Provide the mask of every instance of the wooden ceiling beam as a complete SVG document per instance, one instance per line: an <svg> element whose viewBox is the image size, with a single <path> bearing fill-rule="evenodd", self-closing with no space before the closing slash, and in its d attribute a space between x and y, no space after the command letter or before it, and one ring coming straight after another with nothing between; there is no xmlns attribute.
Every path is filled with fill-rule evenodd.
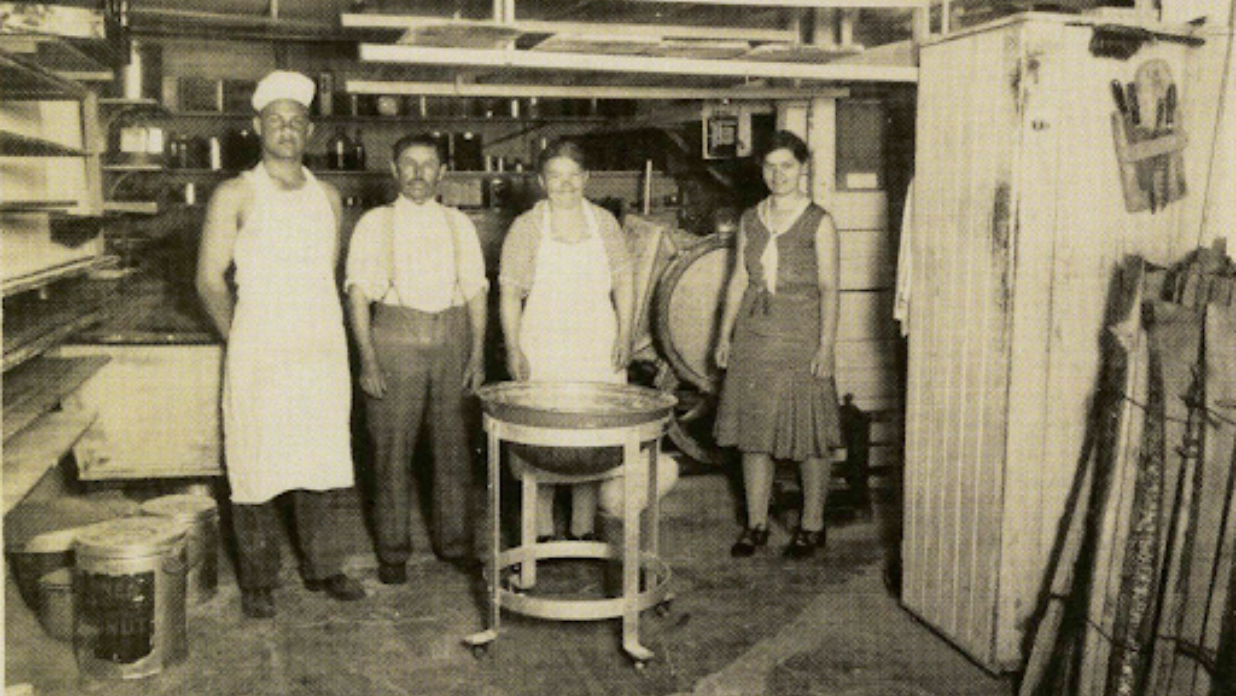
<svg viewBox="0 0 1236 696"><path fill-rule="evenodd" d="M528 34L624 35L660 39L741 40L760 42L797 42L797 32L787 29L693 26L555 21L519 20L505 23L398 15L345 13L341 17L341 25L346 28L400 31L426 27L458 26L482 29L499 27L512 29Z"/></svg>
<svg viewBox="0 0 1236 696"><path fill-rule="evenodd" d="M910 65L844 65L723 59L701 59L642 56L616 56L602 54L508 50L441 48L361 43L358 49L361 61L416 65L466 65L483 67L598 72L616 72L633 75L639 74L726 77L800 79L805 80L917 83L918 68Z"/></svg>
<svg viewBox="0 0 1236 696"><path fill-rule="evenodd" d="M812 9L828 8L851 9L891 9L928 8L934 0L617 0L621 2L640 3L683 4L748 7L765 9L772 7Z"/></svg>
<svg viewBox="0 0 1236 696"><path fill-rule="evenodd" d="M429 96L517 98L532 97L552 99L565 98L617 99L628 100L764 100L801 99L816 97L842 98L850 94L848 89L835 87L779 88L724 87L712 88L628 86L551 85L535 84L483 84L455 82L424 82L388 80L347 79L344 84L346 92L361 94Z"/></svg>

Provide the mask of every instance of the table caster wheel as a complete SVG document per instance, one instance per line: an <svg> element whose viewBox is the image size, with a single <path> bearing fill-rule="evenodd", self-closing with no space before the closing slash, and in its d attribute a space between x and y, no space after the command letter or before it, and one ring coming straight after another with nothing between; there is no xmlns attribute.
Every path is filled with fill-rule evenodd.
<svg viewBox="0 0 1236 696"><path fill-rule="evenodd" d="M672 610L672 605L670 600L666 600L655 605L654 610L656 616L663 618L669 615Z"/></svg>
<svg viewBox="0 0 1236 696"><path fill-rule="evenodd" d="M471 652L474 659L479 660L486 658L489 652L489 647L486 643L481 645L475 645L471 646Z"/></svg>

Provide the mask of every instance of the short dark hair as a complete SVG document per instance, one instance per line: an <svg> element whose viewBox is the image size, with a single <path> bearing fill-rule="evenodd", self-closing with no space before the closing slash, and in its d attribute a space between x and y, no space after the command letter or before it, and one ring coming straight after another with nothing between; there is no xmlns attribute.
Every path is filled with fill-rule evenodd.
<svg viewBox="0 0 1236 696"><path fill-rule="evenodd" d="M407 149L416 146L432 148L437 155L440 163L445 164L447 160L441 137L426 133L417 133L403 136L394 143L391 152L391 158L393 162L397 162L401 154Z"/></svg>
<svg viewBox="0 0 1236 696"><path fill-rule="evenodd" d="M588 171L588 165L586 155L582 146L574 140L567 138L561 138L552 142L540 154L538 158L538 171L543 172L549 161L560 157L569 159L577 163L581 170Z"/></svg>
<svg viewBox="0 0 1236 696"><path fill-rule="evenodd" d="M810 161L810 152L806 143L798 136L791 132L784 130L779 130L773 134L760 156L758 161L762 164L766 157L777 150L784 149L788 150L800 164L804 164Z"/></svg>

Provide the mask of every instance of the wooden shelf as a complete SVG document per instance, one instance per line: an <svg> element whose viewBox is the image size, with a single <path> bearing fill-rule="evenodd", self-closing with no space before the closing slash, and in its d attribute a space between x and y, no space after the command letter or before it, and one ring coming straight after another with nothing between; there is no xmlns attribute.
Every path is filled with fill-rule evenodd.
<svg viewBox="0 0 1236 696"><path fill-rule="evenodd" d="M12 439L4 442L3 463L3 491L5 512L12 510L41 479L52 468L69 452L95 420L97 414L74 411L60 411L45 415Z"/></svg>
<svg viewBox="0 0 1236 696"><path fill-rule="evenodd" d="M160 207L159 203L152 201L105 201L103 209L105 214L124 214L147 215L154 215L160 213Z"/></svg>
<svg viewBox="0 0 1236 696"><path fill-rule="evenodd" d="M20 134L0 129L0 156L29 157L81 157L88 154L79 148L71 147L49 140Z"/></svg>
<svg viewBox="0 0 1236 696"><path fill-rule="evenodd" d="M98 256L44 269L35 273L7 280L3 284L2 296L6 297L40 287L56 281L86 274L97 269L116 265L118 261L117 257L107 256Z"/></svg>
<svg viewBox="0 0 1236 696"><path fill-rule="evenodd" d="M406 125L410 123L437 124L450 125L454 124L475 125L491 124L498 125L525 125L555 123L603 123L611 121L612 117L602 116L555 116L513 117L453 116L449 115L433 116L402 115L396 116L362 115L314 115L310 120L320 124L345 124L350 123ZM255 114L235 112L194 111L168 111L167 118L202 119L252 119Z"/></svg>
<svg viewBox="0 0 1236 696"><path fill-rule="evenodd" d="M3 399L3 439L7 442L45 414L53 409L111 360L106 356L92 356L77 358L55 358L43 357L30 361L5 375Z"/></svg>
<svg viewBox="0 0 1236 696"><path fill-rule="evenodd" d="M20 57L0 47L0 98L8 100L76 100L84 98L88 91L80 85L36 64L33 59Z"/></svg>
<svg viewBox="0 0 1236 696"><path fill-rule="evenodd" d="M27 212L52 211L70 208L76 205L78 201L70 200L31 200L27 201L10 201L0 202L0 212Z"/></svg>
<svg viewBox="0 0 1236 696"><path fill-rule="evenodd" d="M164 167L154 164L104 164L102 167L103 171L110 172L160 172L165 171Z"/></svg>

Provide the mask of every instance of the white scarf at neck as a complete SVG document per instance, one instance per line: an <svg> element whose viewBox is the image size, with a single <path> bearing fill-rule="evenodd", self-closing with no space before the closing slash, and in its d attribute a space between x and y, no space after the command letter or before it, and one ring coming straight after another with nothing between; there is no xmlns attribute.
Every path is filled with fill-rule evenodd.
<svg viewBox="0 0 1236 696"><path fill-rule="evenodd" d="M771 223L771 198L761 201L757 206L757 214L761 222L770 233L768 242L760 257L760 261L764 271L765 282L769 293L775 293L777 284L779 265L779 254L777 242L777 238L793 227L811 202L809 198L804 197L797 199L791 215L784 218L789 221L778 228Z"/></svg>

